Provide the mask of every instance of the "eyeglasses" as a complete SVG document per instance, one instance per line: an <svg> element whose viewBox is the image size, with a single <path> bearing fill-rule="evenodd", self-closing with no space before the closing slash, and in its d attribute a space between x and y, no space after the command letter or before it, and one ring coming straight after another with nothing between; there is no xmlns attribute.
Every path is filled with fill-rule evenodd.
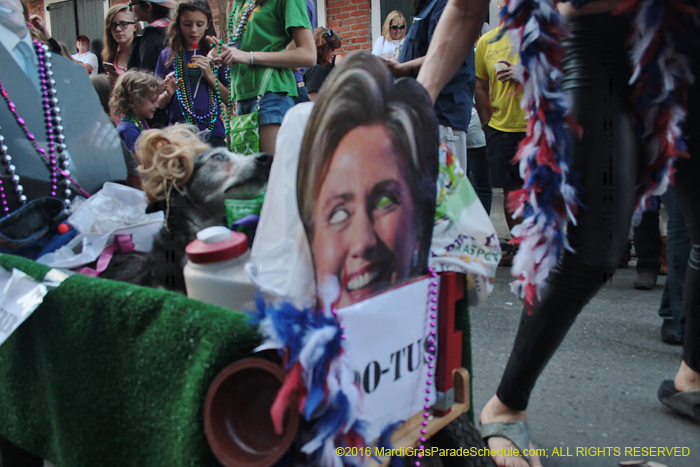
<svg viewBox="0 0 700 467"><path fill-rule="evenodd" d="M326 36L330 36L329 37L334 35L333 31L331 30L333 29L327 29L327 31L325 33Z"/></svg>
<svg viewBox="0 0 700 467"><path fill-rule="evenodd" d="M122 21L118 23L111 23L109 26L109 30L114 31L118 28L124 30L130 25L136 24L133 22Z"/></svg>
<svg viewBox="0 0 700 467"><path fill-rule="evenodd" d="M392 25L391 28L393 30L404 30L406 26L404 25L399 26L395 25Z"/></svg>

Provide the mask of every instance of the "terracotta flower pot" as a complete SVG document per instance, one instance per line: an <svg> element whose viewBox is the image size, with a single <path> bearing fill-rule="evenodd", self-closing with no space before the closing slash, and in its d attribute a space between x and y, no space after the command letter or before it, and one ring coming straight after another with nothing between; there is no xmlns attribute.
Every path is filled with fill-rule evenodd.
<svg viewBox="0 0 700 467"><path fill-rule="evenodd" d="M216 458L226 467L268 467L274 465L290 447L295 437L299 421L299 413L295 410L288 410L285 416L283 433L279 435L275 434L270 413L270 408L285 378L285 372L282 367L267 360L256 358L247 358L225 367L217 376L208 390L204 408L204 424L207 440ZM289 407L297 407L294 401Z"/></svg>

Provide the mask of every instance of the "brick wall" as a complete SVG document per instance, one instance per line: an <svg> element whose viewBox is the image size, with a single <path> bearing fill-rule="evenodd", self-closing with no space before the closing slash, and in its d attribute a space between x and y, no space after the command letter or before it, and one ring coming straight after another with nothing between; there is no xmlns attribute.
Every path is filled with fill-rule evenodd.
<svg viewBox="0 0 700 467"><path fill-rule="evenodd" d="M45 18L45 14L44 1L42 0L28 0L29 10L29 17L35 14Z"/></svg>
<svg viewBox="0 0 700 467"><path fill-rule="evenodd" d="M339 54L359 50L371 51L372 46L371 39L371 0L327 0L327 26L342 37L342 46L339 50Z"/></svg>

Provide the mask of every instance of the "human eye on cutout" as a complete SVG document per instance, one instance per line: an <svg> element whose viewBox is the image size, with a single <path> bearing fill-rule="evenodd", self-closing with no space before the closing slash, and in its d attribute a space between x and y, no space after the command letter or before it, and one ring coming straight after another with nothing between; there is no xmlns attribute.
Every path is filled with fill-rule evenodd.
<svg viewBox="0 0 700 467"><path fill-rule="evenodd" d="M389 182L381 184L374 189L370 199L371 201L370 205L374 211L375 210L382 212L387 212L392 210L402 203L401 188L395 182Z"/></svg>
<svg viewBox="0 0 700 467"><path fill-rule="evenodd" d="M349 212L344 208L337 208L332 211L329 217L328 223L331 225L337 225L347 220L350 216Z"/></svg>

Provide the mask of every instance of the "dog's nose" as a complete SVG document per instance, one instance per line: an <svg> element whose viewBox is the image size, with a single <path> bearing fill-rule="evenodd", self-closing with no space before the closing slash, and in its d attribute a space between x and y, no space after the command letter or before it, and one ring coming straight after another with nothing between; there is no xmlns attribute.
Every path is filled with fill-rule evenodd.
<svg viewBox="0 0 700 467"><path fill-rule="evenodd" d="M265 166L269 167L271 165L273 157L271 154L267 153L261 153L256 156L256 164L257 164L264 167Z"/></svg>

